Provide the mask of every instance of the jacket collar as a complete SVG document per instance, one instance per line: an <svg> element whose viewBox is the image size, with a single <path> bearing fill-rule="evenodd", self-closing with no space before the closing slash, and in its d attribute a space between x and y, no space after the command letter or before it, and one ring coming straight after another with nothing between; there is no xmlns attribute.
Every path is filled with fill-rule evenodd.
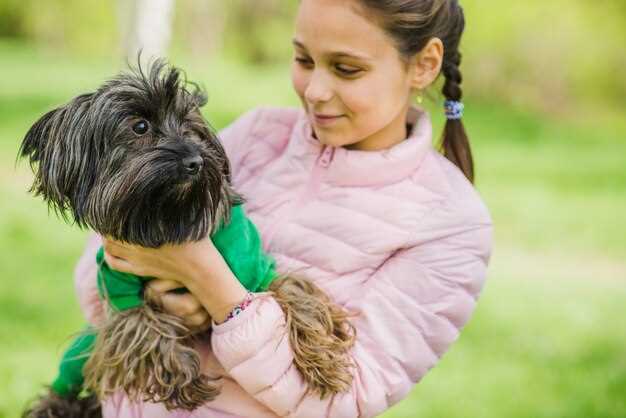
<svg viewBox="0 0 626 418"><path fill-rule="evenodd" d="M358 187L390 184L401 180L407 177L417 169L426 154L432 147L432 125L428 112L422 108L416 107L411 107L407 115L407 122L413 126L408 138L388 149L377 151L367 151L351 150L341 147L330 147L322 145L313 135L313 131L309 121L304 111L300 112L287 152L290 159L295 158L306 167L315 164L327 166L321 181L341 186L354 186Z"/></svg>

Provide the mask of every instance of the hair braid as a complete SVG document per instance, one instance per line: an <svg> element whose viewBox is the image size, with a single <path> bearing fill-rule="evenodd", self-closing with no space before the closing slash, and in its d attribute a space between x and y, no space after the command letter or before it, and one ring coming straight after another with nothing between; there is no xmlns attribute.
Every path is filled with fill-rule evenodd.
<svg viewBox="0 0 626 418"><path fill-rule="evenodd" d="M445 78L445 82L442 90L445 98L449 100L458 101L462 100L462 90L460 86L462 82L462 75L458 67L460 66L461 58L461 54L458 50L453 52L447 62L445 58L442 67L442 72Z"/></svg>
<svg viewBox="0 0 626 418"><path fill-rule="evenodd" d="M442 92L445 98L452 101L461 101L463 95L461 87L462 75L459 68L462 56L458 49L460 39L464 29L465 23L463 10L456 0L450 0L450 13L457 20L456 24L452 25L450 33L443 40L445 48L442 70L445 80ZM474 180L474 164L468 137L461 119L447 119L441 141L441 148L445 156L462 170L472 184Z"/></svg>

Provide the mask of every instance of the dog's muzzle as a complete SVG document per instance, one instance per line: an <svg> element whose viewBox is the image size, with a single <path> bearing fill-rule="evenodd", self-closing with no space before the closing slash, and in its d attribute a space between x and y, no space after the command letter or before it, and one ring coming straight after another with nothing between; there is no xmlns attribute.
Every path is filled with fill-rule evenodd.
<svg viewBox="0 0 626 418"><path fill-rule="evenodd" d="M197 154L196 156L184 157L182 160L182 165L185 173L191 176L197 175L201 170L203 166L203 158Z"/></svg>

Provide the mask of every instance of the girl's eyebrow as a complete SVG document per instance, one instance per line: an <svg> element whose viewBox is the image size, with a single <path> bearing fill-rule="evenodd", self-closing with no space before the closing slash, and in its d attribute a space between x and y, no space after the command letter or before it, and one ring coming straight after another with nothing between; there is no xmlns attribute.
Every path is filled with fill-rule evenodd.
<svg viewBox="0 0 626 418"><path fill-rule="evenodd" d="M371 61L371 59L365 56L357 54L351 52L337 51L338 52L333 52L328 55L334 58L347 58L356 59L364 61ZM293 38L292 42L294 46L307 52L307 49L304 44L297 40Z"/></svg>

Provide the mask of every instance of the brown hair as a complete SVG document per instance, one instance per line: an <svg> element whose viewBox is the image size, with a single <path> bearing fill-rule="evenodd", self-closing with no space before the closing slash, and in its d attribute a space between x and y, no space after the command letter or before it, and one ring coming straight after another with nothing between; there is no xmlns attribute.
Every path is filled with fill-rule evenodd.
<svg viewBox="0 0 626 418"><path fill-rule="evenodd" d="M409 58L420 52L432 38L440 38L444 46L444 54L441 73L446 77L442 91L446 100L460 101L462 97L461 83L462 77L459 67L461 62L461 55L458 48L465 24L463 9L456 0L357 0L391 37L396 42L396 46L402 57ZM441 150L446 157L461 169L471 183L474 179L473 161L468 138L461 119L447 119L441 141Z"/></svg>

